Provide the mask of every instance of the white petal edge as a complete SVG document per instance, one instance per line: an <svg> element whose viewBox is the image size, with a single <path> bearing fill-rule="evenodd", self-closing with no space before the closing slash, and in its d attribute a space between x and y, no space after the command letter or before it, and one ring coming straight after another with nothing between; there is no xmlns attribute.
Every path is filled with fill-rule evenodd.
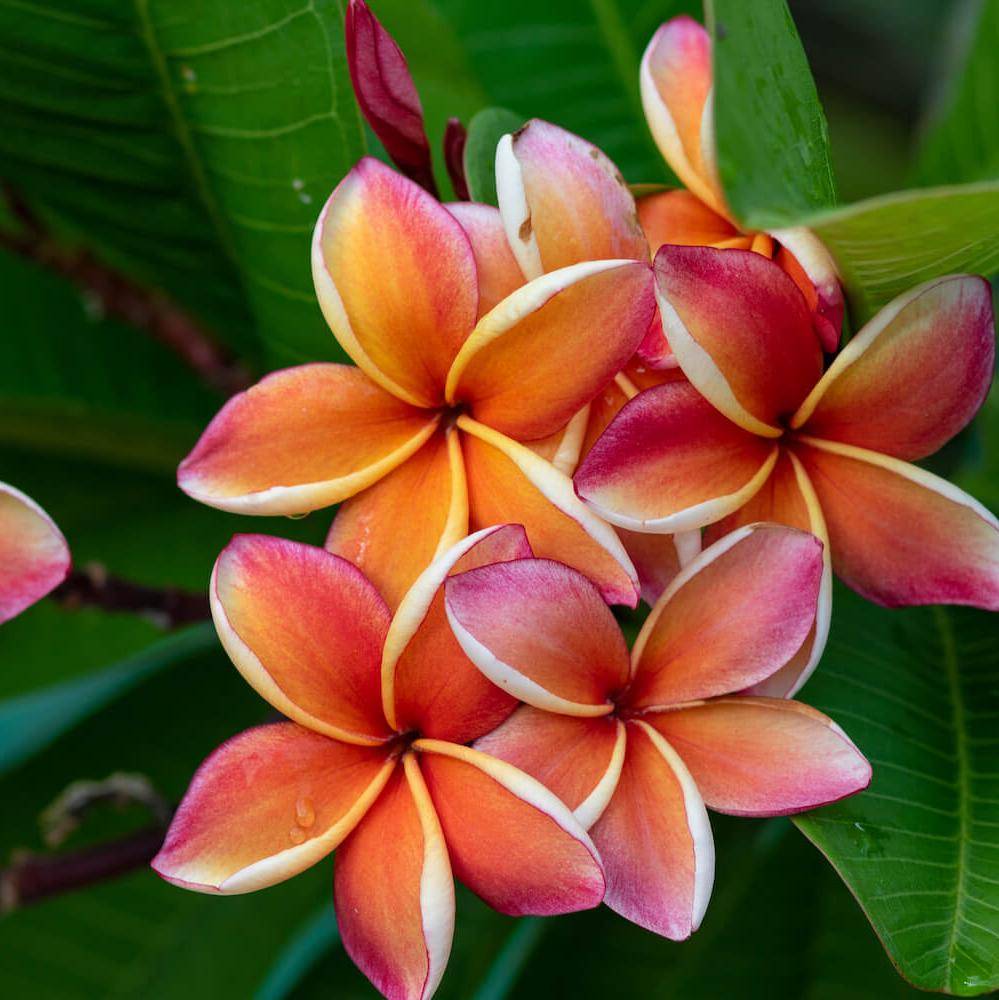
<svg viewBox="0 0 999 1000"><path fill-rule="evenodd" d="M616 789L622 772L626 754L627 735L625 727L621 720L616 720L616 735L615 744L607 770L587 797L572 813L585 830L589 830L601 817L611 800Z"/></svg>
<svg viewBox="0 0 999 1000"><path fill-rule="evenodd" d="M495 168L498 206L509 246L526 279L530 280L543 274L544 270L536 237L532 228L531 210L527 200L522 171L513 148L513 134L505 134L499 141L496 149ZM527 237L521 235L526 226Z"/></svg>

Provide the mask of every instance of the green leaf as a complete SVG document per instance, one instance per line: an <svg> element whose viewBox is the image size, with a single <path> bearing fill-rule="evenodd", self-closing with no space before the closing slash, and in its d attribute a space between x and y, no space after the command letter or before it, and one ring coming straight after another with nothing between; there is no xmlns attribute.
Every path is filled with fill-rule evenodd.
<svg viewBox="0 0 999 1000"><path fill-rule="evenodd" d="M72 6L21 2L0 8L0 173L64 233L97 250L107 261L155 287L164 288L244 351L281 360L339 356L315 303L309 265L310 232L322 202L363 149L361 131L346 72L340 0L320 0L294 8L282 0L212 0L138 0L125 6L113 0L83 0Z"/></svg>
<svg viewBox="0 0 999 1000"><path fill-rule="evenodd" d="M799 827L825 853L863 907L899 971L917 987L968 996L984 993L999 986L996 942L999 938L999 840L999 628L994 615L974 610L937 607L885 611L841 588L837 593L830 644L821 667L804 692L805 700L816 704L843 725L874 766L874 778L869 791L796 820Z"/></svg>
<svg viewBox="0 0 999 1000"><path fill-rule="evenodd" d="M954 14L957 37L955 47L964 58L955 61L954 71L947 81L946 92L938 98L934 116L924 135L914 172L916 183L937 184L999 179L999 119L995 113L999 97L999 62L995 59L999 45L999 2L995 0L979 0L958 7Z"/></svg>
<svg viewBox="0 0 999 1000"><path fill-rule="evenodd" d="M751 229L769 229L791 224L800 214L836 204L836 193L829 152L828 129L804 51L784 0L707 0L705 5L714 45L714 105L718 166L726 196L735 215Z"/></svg>
<svg viewBox="0 0 999 1000"><path fill-rule="evenodd" d="M471 200L494 205L498 204L496 188L495 163L496 146L503 135L514 132L524 124L524 117L504 108L487 108L477 113L469 124L464 156L464 163Z"/></svg>
<svg viewBox="0 0 999 1000"><path fill-rule="evenodd" d="M920 282L945 274L964 272L991 274L999 269L999 182L914 190L874 198L802 220L828 246L839 268L857 322L863 322L886 302Z"/></svg>

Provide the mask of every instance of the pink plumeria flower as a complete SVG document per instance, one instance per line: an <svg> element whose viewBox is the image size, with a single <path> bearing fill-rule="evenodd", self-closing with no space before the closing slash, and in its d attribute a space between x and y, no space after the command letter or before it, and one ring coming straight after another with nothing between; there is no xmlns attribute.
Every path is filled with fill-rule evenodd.
<svg viewBox="0 0 999 1000"><path fill-rule="evenodd" d="M0 623L11 619L45 596L64 580L71 566L70 552L65 539L57 526L41 507L26 495L8 484L0 483Z"/></svg>
<svg viewBox="0 0 999 1000"><path fill-rule="evenodd" d="M606 886L593 843L565 805L539 782L500 759L465 745L507 719L517 702L483 677L461 653L445 619L443 585L449 573L531 554L522 528L506 526L482 530L452 548L420 575L393 616L373 586L353 564L322 549L265 536L237 536L219 558L211 580L211 606L221 641L247 682L289 719L245 731L221 746L204 762L191 783L153 866L162 877L187 889L224 894L249 892L283 881L337 850L334 893L340 935L351 958L389 1000L424 1000L435 992L448 961L454 925L454 875L501 913L549 915L597 906Z"/></svg>
<svg viewBox="0 0 999 1000"><path fill-rule="evenodd" d="M872 773L868 763L835 722L799 702L737 694L779 670L798 650L813 624L822 570L821 543L810 534L770 524L742 527L703 552L675 577L650 614L629 656L620 628L591 582L563 563L524 558L450 577L446 585L446 612L462 648L485 675L525 703L507 722L478 741L475 747L518 766L550 787L589 829L603 859L607 881L606 905L640 926L673 939L685 939L701 922L711 891L714 871L713 840L705 807L741 816L781 816L832 802L867 787Z"/></svg>

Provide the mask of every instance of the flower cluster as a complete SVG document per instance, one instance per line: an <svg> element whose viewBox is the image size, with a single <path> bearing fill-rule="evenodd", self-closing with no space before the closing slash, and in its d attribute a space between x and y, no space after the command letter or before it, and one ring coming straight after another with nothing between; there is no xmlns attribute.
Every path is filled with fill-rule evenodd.
<svg viewBox="0 0 999 1000"><path fill-rule="evenodd" d="M220 641L246 680L286 719L242 733L218 749L197 772L153 867L168 881L200 891L234 894L277 883L337 850L334 892L341 937L353 960L388 998L425 998L434 993L446 965L454 924L454 876L502 913L558 914L604 903L633 922L672 939L685 939L702 920L715 874L708 809L745 816L784 815L829 803L867 787L871 767L836 723L792 697L819 662L830 625L833 570L868 599L889 605L946 602L999 608L999 524L968 495L911 463L934 452L970 421L990 385L995 337L988 285L976 276L941 277L889 303L839 351L845 301L832 257L808 230L744 231L728 208L715 168L709 35L693 20L677 17L654 34L641 65L641 93L653 138L686 188L635 196L604 152L556 126L536 119L498 143L496 158L497 205L438 202L418 99L400 50L360 0L351 0L347 19L350 66L361 109L404 174L364 158L330 195L315 228L311 266L322 311L351 364L310 364L274 373L224 406L178 471L180 486L195 499L230 512L297 515L340 503L323 549L260 536L238 536L218 559L210 587ZM631 652L608 604L637 605L641 595L652 606Z"/></svg>

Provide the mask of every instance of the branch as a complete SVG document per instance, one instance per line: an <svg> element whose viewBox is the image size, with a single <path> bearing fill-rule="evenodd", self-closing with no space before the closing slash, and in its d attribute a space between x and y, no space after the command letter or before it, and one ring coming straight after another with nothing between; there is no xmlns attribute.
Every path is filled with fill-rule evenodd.
<svg viewBox="0 0 999 1000"><path fill-rule="evenodd" d="M96 607L106 611L138 613L164 630L172 630L193 623L209 620L211 616L210 606L207 596L173 588L152 588L110 576L100 563L91 563L81 569L71 571L67 579L52 592L50 597L67 608Z"/></svg>
<svg viewBox="0 0 999 1000"><path fill-rule="evenodd" d="M102 262L89 251L59 245L26 203L8 185L4 185L4 194L11 212L21 224L21 230L15 233L0 231L0 246L66 278L84 292L102 313L145 331L171 350L209 385L228 396L247 388L252 380L249 372L243 364L229 355L193 318L159 292L142 287Z"/></svg>

